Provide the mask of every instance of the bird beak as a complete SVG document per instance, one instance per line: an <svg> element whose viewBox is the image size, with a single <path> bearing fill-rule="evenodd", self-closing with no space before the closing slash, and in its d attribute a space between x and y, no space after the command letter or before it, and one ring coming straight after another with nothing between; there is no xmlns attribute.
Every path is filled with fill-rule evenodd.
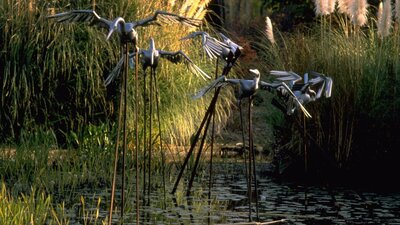
<svg viewBox="0 0 400 225"><path fill-rule="evenodd" d="M258 69L249 69L250 72L256 75L259 75L259 73Z"/></svg>
<svg viewBox="0 0 400 225"><path fill-rule="evenodd" d="M114 31L114 29L111 29L108 34L106 40L110 40L109 39Z"/></svg>

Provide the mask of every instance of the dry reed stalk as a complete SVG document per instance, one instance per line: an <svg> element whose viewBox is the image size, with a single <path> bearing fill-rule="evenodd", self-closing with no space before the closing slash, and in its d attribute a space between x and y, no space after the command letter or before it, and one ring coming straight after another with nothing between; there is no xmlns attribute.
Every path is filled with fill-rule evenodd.
<svg viewBox="0 0 400 225"><path fill-rule="evenodd" d="M386 37L390 34L390 30L392 22L392 11L391 2L390 0L386 0L382 3L381 1L379 9L381 7L381 3L383 5L383 9L381 13L380 17L378 17L378 35L382 38Z"/></svg>
<svg viewBox="0 0 400 225"><path fill-rule="evenodd" d="M349 9L349 0L338 0L338 6L339 12L347 15L350 16Z"/></svg>
<svg viewBox="0 0 400 225"><path fill-rule="evenodd" d="M378 7L377 16L377 27L379 27L379 23L382 19L383 9L383 2L380 2Z"/></svg>
<svg viewBox="0 0 400 225"><path fill-rule="evenodd" d="M274 34L273 32L273 28L270 18L267 16L265 20L266 24L266 31L265 29L266 35L268 39L271 43L271 44L275 44Z"/></svg>
<svg viewBox="0 0 400 225"><path fill-rule="evenodd" d="M353 24L360 27L365 25L367 22L367 14L368 4L366 0L355 0L349 3L349 10L351 14L351 20Z"/></svg>
<svg viewBox="0 0 400 225"><path fill-rule="evenodd" d="M337 0L328 0L327 6L327 10L329 14L333 13L334 12Z"/></svg>
<svg viewBox="0 0 400 225"><path fill-rule="evenodd" d="M315 11L316 15L327 15L329 14L328 9L328 0L316 0L314 1L315 5Z"/></svg>
<svg viewBox="0 0 400 225"><path fill-rule="evenodd" d="M395 3L395 18L397 23L400 23L400 0L396 0Z"/></svg>
<svg viewBox="0 0 400 225"><path fill-rule="evenodd" d="M196 13L199 6L200 1L193 1L193 2L190 6L187 12L184 16L189 17L189 18L193 17L195 13Z"/></svg>

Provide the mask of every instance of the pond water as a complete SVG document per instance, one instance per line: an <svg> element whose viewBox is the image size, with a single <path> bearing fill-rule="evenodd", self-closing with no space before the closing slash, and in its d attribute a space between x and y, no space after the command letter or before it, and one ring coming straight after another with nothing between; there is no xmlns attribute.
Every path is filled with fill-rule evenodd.
<svg viewBox="0 0 400 225"><path fill-rule="evenodd" d="M251 216L253 221L265 222L282 220L279 224L400 224L400 191L387 193L355 190L337 187L309 186L293 183L279 181L267 175L270 169L269 164L257 164L258 198L258 220L256 216L256 204L253 200ZM154 187L149 197L150 201L149 206L144 206L142 197L140 203L140 224L231 224L249 221L249 207L247 195L247 182L243 163L219 163L213 165L213 185L211 191L211 201L208 200L208 169L203 167L204 172L198 175L192 190L193 194L190 198L186 198L186 181L182 181L175 196L170 194L176 175L170 174L166 180L166 191L165 196L160 176L152 178ZM126 210L124 216L124 224L135 224L135 194L134 185L128 185ZM95 210L95 205L90 206L90 202L96 203L99 196L109 200L109 194L93 193L93 190L81 190L86 199L87 209ZM70 212L70 223L75 224L83 224L90 216L79 213L82 203ZM108 200L103 200L103 205L99 212L99 220L108 217ZM116 225L120 223L120 214L118 206L112 219ZM118 201L120 195L118 193L116 197Z"/></svg>

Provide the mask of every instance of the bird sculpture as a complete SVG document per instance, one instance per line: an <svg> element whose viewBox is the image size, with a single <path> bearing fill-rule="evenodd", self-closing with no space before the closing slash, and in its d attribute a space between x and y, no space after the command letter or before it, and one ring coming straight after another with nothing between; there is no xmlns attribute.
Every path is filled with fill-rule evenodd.
<svg viewBox="0 0 400 225"><path fill-rule="evenodd" d="M291 71L280 71L272 70L269 74L276 76L277 80L288 83L288 86L292 91L298 100L299 101L293 101L294 98L288 94L287 89L277 89L280 98L284 99L286 106L286 110L289 115L293 114L298 107L300 107L299 102L303 105L307 104L321 98L323 94L326 98L330 98L331 96L333 82L331 78L319 73L313 71L304 74L303 78L299 75ZM308 78L309 74L314 77L311 79ZM303 83L299 82L303 81ZM313 90L316 89L317 91Z"/></svg>
<svg viewBox="0 0 400 225"><path fill-rule="evenodd" d="M138 52L139 57L144 73L150 67L154 72L157 67L160 58L166 59L173 63L183 63L195 74L199 76L204 79L210 79L210 76L202 70L181 50L173 52L168 51L160 50L155 47L155 43L153 38L150 38L150 44L148 49L140 49ZM119 74L124 65L124 57L121 58L104 82L105 86L109 85ZM135 64L136 52L134 52L129 54L129 63L132 68Z"/></svg>
<svg viewBox="0 0 400 225"><path fill-rule="evenodd" d="M213 59L220 57L223 52L225 52L229 51L229 46L215 38L210 36L207 32L201 31L195 31L184 37L179 40L185 40L192 39L198 36L202 37L201 38L201 42L202 46L208 58Z"/></svg>
<svg viewBox="0 0 400 225"><path fill-rule="evenodd" d="M161 25L162 22L167 24L174 23L180 23L189 26L193 27L197 27L201 25L201 20L193 19L184 17L171 13L163 11L157 10L153 15L141 20L139 20L132 22L126 22L122 17L118 17L112 20L109 20L101 17L93 10L72 10L72 11L60 13L54 15L48 16L49 19L53 19L60 23L89 23L89 25L97 26L103 28L108 29L107 40L111 37L114 32L118 33L120 37L121 43L132 43L136 46L138 38L137 30L134 30L138 27L142 27L152 25Z"/></svg>
<svg viewBox="0 0 400 225"><path fill-rule="evenodd" d="M222 56L224 59L226 63L223 70L222 74L225 74L229 73L230 69L235 65L235 63L240 56L242 52L243 48L224 35L224 34L221 33L219 34L223 40L224 43L229 46L230 50L231 51L225 52L223 52Z"/></svg>
<svg viewBox="0 0 400 225"><path fill-rule="evenodd" d="M243 48L224 35L225 34L219 33L219 34L222 39L222 41L210 36L207 32L201 31L196 31L198 32L193 32L186 36L180 39L183 40L192 39L200 35L202 39L202 47L206 53L206 54L210 59L219 58L225 61L225 66L224 64L222 75L227 75L232 67L236 64L235 63L241 54Z"/></svg>

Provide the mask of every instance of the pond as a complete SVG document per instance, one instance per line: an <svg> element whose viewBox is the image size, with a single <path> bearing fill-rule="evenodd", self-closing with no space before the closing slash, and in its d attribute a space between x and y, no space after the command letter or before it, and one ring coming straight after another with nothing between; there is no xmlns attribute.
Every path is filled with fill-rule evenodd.
<svg viewBox="0 0 400 225"><path fill-rule="evenodd" d="M400 224L400 192L376 192L356 190L338 187L310 186L280 181L266 174L270 174L270 165L266 163L257 163L258 197L258 220L256 216L256 204L253 200L251 214L253 221L265 222L272 221L279 221L279 224ZM247 195L247 184L244 164L238 163L217 163L213 165L213 184L211 190L211 200L209 200L208 169L204 167L202 173L198 174L192 189L192 194L191 198L186 198L186 181L182 181L175 195L170 194L176 175L171 173L166 178L166 192L164 193L161 177L153 177L153 186L150 196L144 205L141 197L140 206L140 224L231 224L249 222L249 207ZM126 197L127 201L124 217L124 224L135 224L135 191L133 182L134 178L130 178ZM85 196L86 208L95 210L98 197L108 199L110 195L100 191L96 194L89 190L79 190ZM82 203L69 212L71 224L82 224L90 219L90 215L83 215L79 213ZM108 215L108 201L104 201L99 213L99 218L105 219ZM113 219L115 225L120 223L118 204ZM116 197L118 202L121 195L117 193ZM89 202L93 202L92 207Z"/></svg>

